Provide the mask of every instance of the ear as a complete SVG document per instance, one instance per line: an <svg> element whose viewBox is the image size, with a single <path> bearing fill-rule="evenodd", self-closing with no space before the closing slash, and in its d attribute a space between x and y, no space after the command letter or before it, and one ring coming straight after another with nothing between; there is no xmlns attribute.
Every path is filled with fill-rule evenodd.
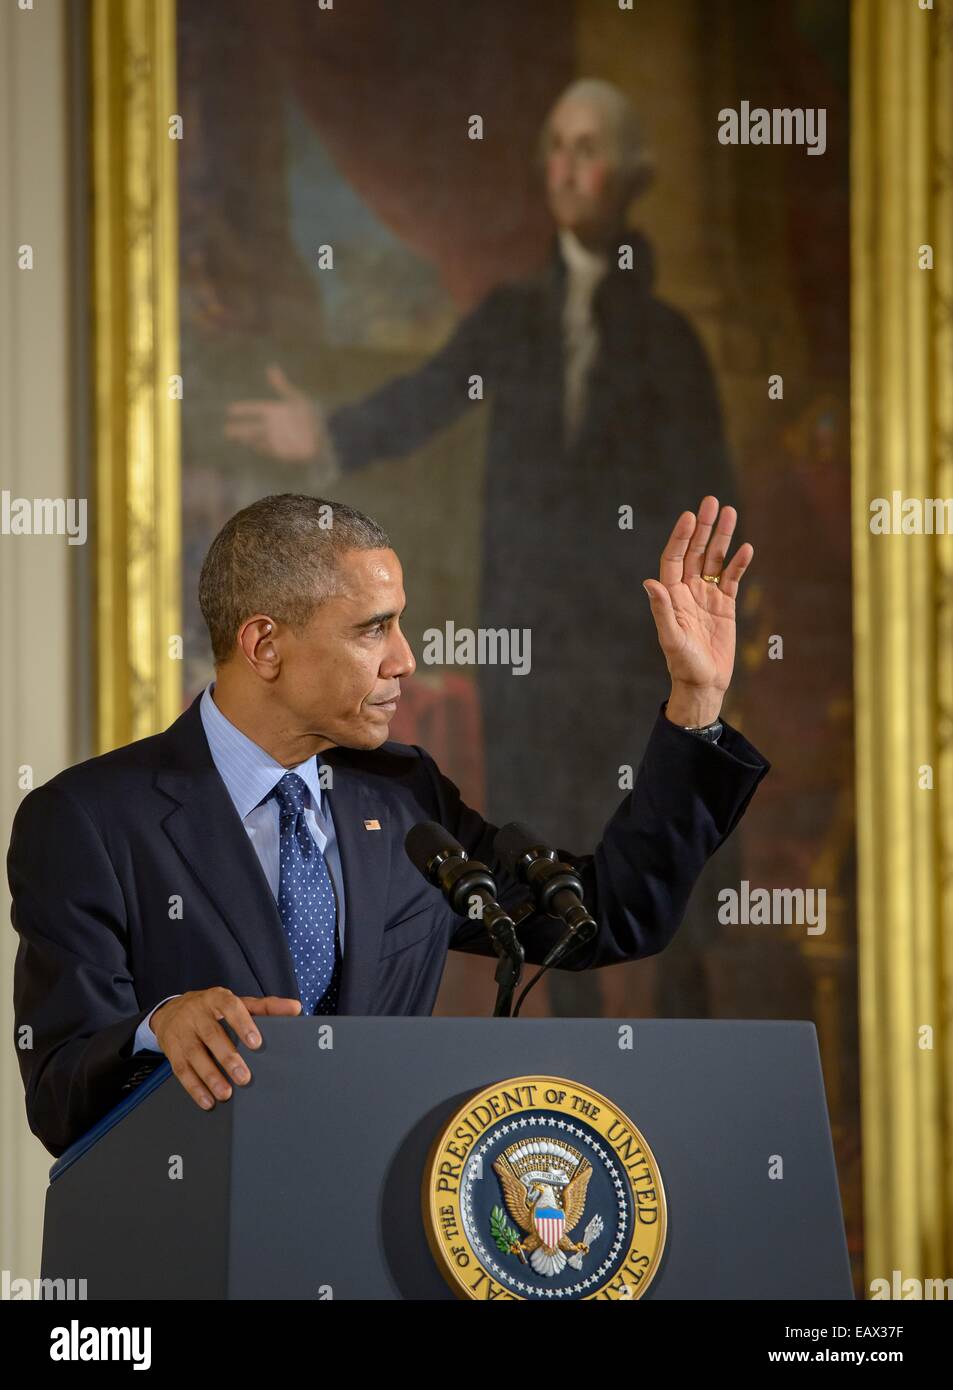
<svg viewBox="0 0 953 1390"><path fill-rule="evenodd" d="M267 615L257 613L243 623L238 635L238 644L247 662L261 678L271 681L279 675L281 660L278 633L279 625Z"/></svg>

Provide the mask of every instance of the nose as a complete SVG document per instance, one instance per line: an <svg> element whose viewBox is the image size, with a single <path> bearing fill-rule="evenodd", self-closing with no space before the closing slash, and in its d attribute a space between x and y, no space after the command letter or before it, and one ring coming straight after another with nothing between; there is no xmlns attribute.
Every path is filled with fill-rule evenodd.
<svg viewBox="0 0 953 1390"><path fill-rule="evenodd" d="M555 151L550 154L548 162L549 186L557 191L572 183L574 171L571 162L565 151Z"/></svg>
<svg viewBox="0 0 953 1390"><path fill-rule="evenodd" d="M395 639L389 652L387 661L381 670L381 674L391 678L407 677L412 675L416 669L416 661L409 643L403 633L398 630L393 633Z"/></svg>

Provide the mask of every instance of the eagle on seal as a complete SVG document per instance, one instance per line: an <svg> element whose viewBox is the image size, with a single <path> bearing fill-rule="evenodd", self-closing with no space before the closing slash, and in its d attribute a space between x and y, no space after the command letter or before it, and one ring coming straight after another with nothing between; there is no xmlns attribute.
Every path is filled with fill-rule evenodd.
<svg viewBox="0 0 953 1390"><path fill-rule="evenodd" d="M569 1240L569 1234L582 1218L592 1167L586 1159L582 1158L571 1179L560 1186L558 1196L554 1184L538 1178L526 1183L516 1174L505 1154L501 1154L492 1165L501 1183L508 1213L526 1237L510 1246L510 1253L516 1253L524 1263L526 1254L535 1273L550 1277L559 1274L567 1264L567 1253L589 1254L588 1244Z"/></svg>

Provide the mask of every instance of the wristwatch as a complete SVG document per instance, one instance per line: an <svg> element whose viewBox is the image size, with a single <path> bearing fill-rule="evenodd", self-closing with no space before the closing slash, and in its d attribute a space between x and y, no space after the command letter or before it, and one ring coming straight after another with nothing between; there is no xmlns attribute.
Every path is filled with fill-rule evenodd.
<svg viewBox="0 0 953 1390"><path fill-rule="evenodd" d="M708 725L699 727L681 726L684 730L710 743L717 743L720 736L723 731L723 724L721 720L716 720Z"/></svg>

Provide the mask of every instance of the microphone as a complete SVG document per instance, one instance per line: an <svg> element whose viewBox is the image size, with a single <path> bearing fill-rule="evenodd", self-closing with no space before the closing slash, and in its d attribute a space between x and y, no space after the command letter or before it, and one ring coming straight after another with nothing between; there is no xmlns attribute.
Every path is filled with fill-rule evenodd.
<svg viewBox="0 0 953 1390"><path fill-rule="evenodd" d="M500 959L496 977L500 988L495 1013L508 1015L513 992L519 979L525 957L523 948L517 937L515 921L497 901L495 880L489 868L479 860L471 860L465 850L441 824L432 821L419 823L411 828L405 839L405 850L412 863L429 882L439 888L457 915L470 918L473 897L478 898L481 904L480 915L487 929L495 952Z"/></svg>
<svg viewBox="0 0 953 1390"><path fill-rule="evenodd" d="M504 826L495 837L494 848L505 868L519 881L529 886L536 899L538 910L546 915L562 919L568 928L543 961L543 969L556 965L573 949L591 940L598 933L598 925L584 905L582 882L572 865L559 860L555 851L547 845L537 833L524 824L514 822Z"/></svg>
<svg viewBox="0 0 953 1390"><path fill-rule="evenodd" d="M484 907L495 902L496 884L491 872L487 866L478 861L471 861L466 851L441 824L432 821L419 823L411 828L405 839L405 850L414 865L425 878L440 889L449 902L455 913L465 917L470 915L470 900L475 896L479 897Z"/></svg>

